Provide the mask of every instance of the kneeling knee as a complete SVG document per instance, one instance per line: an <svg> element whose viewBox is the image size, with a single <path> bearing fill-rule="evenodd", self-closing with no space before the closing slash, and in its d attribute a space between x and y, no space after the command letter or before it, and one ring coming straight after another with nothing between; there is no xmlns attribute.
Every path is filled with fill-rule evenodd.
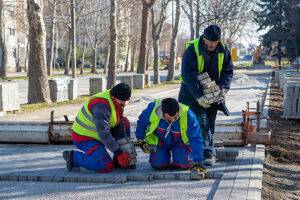
<svg viewBox="0 0 300 200"><path fill-rule="evenodd" d="M108 173L114 169L114 167L113 162L108 162L103 166L101 166L98 170L99 173Z"/></svg>

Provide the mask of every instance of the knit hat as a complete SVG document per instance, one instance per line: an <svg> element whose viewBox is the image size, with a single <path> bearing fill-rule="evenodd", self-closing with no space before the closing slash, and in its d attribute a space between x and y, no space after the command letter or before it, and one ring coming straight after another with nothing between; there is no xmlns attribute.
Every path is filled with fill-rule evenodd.
<svg viewBox="0 0 300 200"><path fill-rule="evenodd" d="M203 36L205 36L203 37L210 41L216 41L220 40L221 36L221 30L219 26L215 25L210 25L206 28L205 28Z"/></svg>
<svg viewBox="0 0 300 200"><path fill-rule="evenodd" d="M167 113L171 116L174 116L179 110L179 104L177 100L173 98L166 98L162 100L161 107L163 113Z"/></svg>
<svg viewBox="0 0 300 200"><path fill-rule="evenodd" d="M120 83L116 85L111 89L111 95L113 96L117 99L124 101L128 101L130 99L131 95L131 89L129 85L125 83Z"/></svg>

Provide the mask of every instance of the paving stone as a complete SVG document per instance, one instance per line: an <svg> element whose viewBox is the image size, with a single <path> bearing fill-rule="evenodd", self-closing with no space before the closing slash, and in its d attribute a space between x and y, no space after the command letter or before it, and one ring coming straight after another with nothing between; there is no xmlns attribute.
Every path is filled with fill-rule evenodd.
<svg viewBox="0 0 300 200"><path fill-rule="evenodd" d="M174 173L166 173L165 176L165 180L176 180L176 174Z"/></svg>
<svg viewBox="0 0 300 200"><path fill-rule="evenodd" d="M40 176L40 181L43 182L53 182L53 176Z"/></svg>
<svg viewBox="0 0 300 200"><path fill-rule="evenodd" d="M79 176L77 179L78 182L85 183L87 182L87 177Z"/></svg>
<svg viewBox="0 0 300 200"><path fill-rule="evenodd" d="M54 181L52 182L63 182L64 181L64 177L62 176L54 176L52 180Z"/></svg>
<svg viewBox="0 0 300 200"><path fill-rule="evenodd" d="M78 182L78 177L74 176L65 176L64 178L64 182Z"/></svg>
<svg viewBox="0 0 300 200"><path fill-rule="evenodd" d="M191 174L191 180L203 180L205 176L205 174L203 173L191 172L190 176Z"/></svg>
<svg viewBox="0 0 300 200"><path fill-rule="evenodd" d="M86 177L86 182L91 183L113 183L113 179L109 177L93 176L95 177Z"/></svg>
<svg viewBox="0 0 300 200"><path fill-rule="evenodd" d="M154 179L157 180L164 180L165 178L165 173L154 173L153 176Z"/></svg>
<svg viewBox="0 0 300 200"><path fill-rule="evenodd" d="M20 175L18 179L20 181L27 181L27 176L24 176Z"/></svg>
<svg viewBox="0 0 300 200"><path fill-rule="evenodd" d="M131 181L152 181L154 179L153 174L135 174L127 176L127 179Z"/></svg>
<svg viewBox="0 0 300 200"><path fill-rule="evenodd" d="M191 173L180 173L179 176L180 180L191 180Z"/></svg>
<svg viewBox="0 0 300 200"><path fill-rule="evenodd" d="M38 181L38 176L32 175L28 175L27 178L28 181L34 181L34 182Z"/></svg>
<svg viewBox="0 0 300 200"><path fill-rule="evenodd" d="M8 177L8 181L18 181L18 177L19 179L18 175L9 175Z"/></svg>

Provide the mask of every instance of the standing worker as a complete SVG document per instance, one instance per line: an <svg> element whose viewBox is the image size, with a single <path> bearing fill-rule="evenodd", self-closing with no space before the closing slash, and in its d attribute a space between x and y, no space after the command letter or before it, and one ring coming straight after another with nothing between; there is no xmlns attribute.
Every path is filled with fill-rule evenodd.
<svg viewBox="0 0 300 200"><path fill-rule="evenodd" d="M136 131L137 143L145 153L150 153L149 162L154 169L163 170L172 168L173 169L190 169L199 172L204 172L205 168L202 166L203 156L203 142L199 124L193 112L186 106L182 104L179 104L177 100L172 98L166 98L162 100L156 100L153 102L149 103L148 107L142 112L138 119ZM171 155L173 163L170 163Z"/></svg>
<svg viewBox="0 0 300 200"><path fill-rule="evenodd" d="M135 160L135 151L134 146L130 144L129 135L129 121L123 115L123 111L126 101L130 100L131 93L131 89L126 83L119 83L111 89L94 95L87 100L77 114L71 130L71 137L74 144L80 151L74 151L72 150L63 152L63 157L66 161L66 166L69 171L73 170L75 168L81 167L101 173L105 173L109 172L114 168L134 168L136 163L130 164L131 160ZM132 147L131 152L123 151L122 148L125 144L128 150L128 145ZM112 160L106 149L106 148L115 154Z"/></svg>
<svg viewBox="0 0 300 200"><path fill-rule="evenodd" d="M220 89L220 94L224 99L226 94L230 88L230 86L233 76L233 65L230 53L226 46L220 41L221 33L221 29L216 25L210 25L204 30L204 34L200 37L189 42L184 54L183 56L181 72L182 82L179 94L179 102L189 106L194 112L201 126L203 138L204 138L204 164L209 165L213 164L215 161L215 152L213 142L213 137L217 112L217 110L226 110L224 102L220 104L215 103L211 105L204 94L203 89L198 82L197 77L200 74L207 72L211 80L216 82Z"/></svg>

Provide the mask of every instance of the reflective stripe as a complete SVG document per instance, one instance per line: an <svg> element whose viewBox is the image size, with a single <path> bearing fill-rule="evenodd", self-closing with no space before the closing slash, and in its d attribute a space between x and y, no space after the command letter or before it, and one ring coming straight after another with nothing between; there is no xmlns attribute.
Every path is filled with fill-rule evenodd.
<svg viewBox="0 0 300 200"><path fill-rule="evenodd" d="M81 109L82 113L84 116L85 117L92 122L93 122L93 117L87 113L86 108L85 110L84 105Z"/></svg>
<svg viewBox="0 0 300 200"><path fill-rule="evenodd" d="M94 127L89 126L80 121L76 116L75 121L75 122L79 124L79 125L85 129L87 129L87 130L96 132L96 128Z"/></svg>
<svg viewBox="0 0 300 200"><path fill-rule="evenodd" d="M225 53L218 53L218 69L219 77L220 79L222 68L223 68L224 54Z"/></svg>

